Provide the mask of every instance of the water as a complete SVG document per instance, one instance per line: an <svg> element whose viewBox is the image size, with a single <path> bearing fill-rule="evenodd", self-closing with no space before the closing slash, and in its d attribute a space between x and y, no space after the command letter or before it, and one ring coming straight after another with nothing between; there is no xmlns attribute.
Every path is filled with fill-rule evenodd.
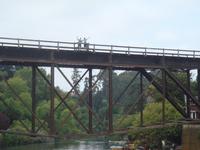
<svg viewBox="0 0 200 150"><path fill-rule="evenodd" d="M94 141L77 141L74 143L68 144L60 143L52 144L54 143L45 144L34 144L30 145L20 146L5 148L2 150L110 150L108 144L104 143L106 142Z"/></svg>

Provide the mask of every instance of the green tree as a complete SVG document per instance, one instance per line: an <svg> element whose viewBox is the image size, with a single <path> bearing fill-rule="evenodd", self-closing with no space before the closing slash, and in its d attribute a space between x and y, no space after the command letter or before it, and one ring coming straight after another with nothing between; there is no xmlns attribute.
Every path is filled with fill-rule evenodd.
<svg viewBox="0 0 200 150"><path fill-rule="evenodd" d="M78 81L80 78L80 71L76 68L74 68L73 71L73 73L71 77L72 81L73 81L73 85L75 85ZM76 90L76 92L77 90L79 94L80 92L80 84L77 84L75 88Z"/></svg>
<svg viewBox="0 0 200 150"><path fill-rule="evenodd" d="M160 102L154 102L146 105L143 112L144 120L144 124L147 125L156 124L161 122L162 120L162 103ZM172 121L176 121L182 118L180 113L168 102L166 100L165 107L165 118L166 122ZM133 123L132 121L133 126L138 126L140 123L140 114L138 113L134 115L133 116Z"/></svg>
<svg viewBox="0 0 200 150"><path fill-rule="evenodd" d="M50 98L50 88L49 90L48 86L46 82L39 73L36 73L36 98L37 102L39 102L45 100L49 100ZM27 82L28 88L30 93L31 93L32 83L32 69L29 67L24 67L21 69L17 70L15 74L14 73L14 77L19 77L23 79L23 80ZM48 78L48 76L45 70L46 69L40 68L41 72Z"/></svg>
<svg viewBox="0 0 200 150"><path fill-rule="evenodd" d="M127 127L128 125L129 127L131 120L132 122L133 129L129 134L133 136L134 136L136 140L138 140L140 144L148 143L151 148L154 149L160 149L161 147L161 140L165 140L178 144L180 144L181 140L181 126L175 125L167 127L157 128L144 129L138 130L140 129L134 130L134 127L138 127L140 124L140 114L138 113L130 117L130 116L126 118L124 123L122 125ZM160 102L156 102L148 104L147 104L144 109L143 116L144 114L144 125L154 125L160 123L161 123L162 117L162 103ZM182 118L181 116L169 102L166 102L165 107L165 118L166 122L171 121L176 121Z"/></svg>
<svg viewBox="0 0 200 150"><path fill-rule="evenodd" d="M31 109L31 98L30 94L28 90L28 87L25 81L19 77L13 77L8 80L8 83L19 97L21 98L21 100L15 95L7 85L3 82L2 81L0 85L1 87L1 98L7 103L8 107L7 108L2 101L0 104L3 109L2 110L9 116L11 120L23 119L28 117L29 119L31 115L32 114L28 111ZM22 103L21 101L22 99Z"/></svg>

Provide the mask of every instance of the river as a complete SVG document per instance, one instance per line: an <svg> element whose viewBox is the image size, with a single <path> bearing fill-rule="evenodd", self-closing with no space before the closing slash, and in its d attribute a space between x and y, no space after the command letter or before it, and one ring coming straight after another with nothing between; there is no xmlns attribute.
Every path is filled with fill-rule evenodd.
<svg viewBox="0 0 200 150"><path fill-rule="evenodd" d="M21 146L12 147L1 149L4 150L109 150L109 146L105 142L95 141L78 141L71 143L67 144L61 143L54 143L56 144L50 143L36 144Z"/></svg>

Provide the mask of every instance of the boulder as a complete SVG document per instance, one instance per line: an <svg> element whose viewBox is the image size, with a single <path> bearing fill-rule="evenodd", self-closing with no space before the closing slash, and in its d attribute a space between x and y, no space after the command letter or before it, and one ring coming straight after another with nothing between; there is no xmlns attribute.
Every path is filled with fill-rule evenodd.
<svg viewBox="0 0 200 150"><path fill-rule="evenodd" d="M4 114L0 112L0 130L7 130L9 128L10 124L10 119Z"/></svg>

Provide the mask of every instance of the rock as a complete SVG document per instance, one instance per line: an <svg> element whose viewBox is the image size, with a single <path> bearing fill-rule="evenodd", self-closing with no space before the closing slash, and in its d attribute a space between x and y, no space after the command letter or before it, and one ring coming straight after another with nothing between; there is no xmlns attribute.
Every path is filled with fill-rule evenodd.
<svg viewBox="0 0 200 150"><path fill-rule="evenodd" d="M10 124L10 119L4 114L0 112L0 130L7 130L9 128Z"/></svg>

